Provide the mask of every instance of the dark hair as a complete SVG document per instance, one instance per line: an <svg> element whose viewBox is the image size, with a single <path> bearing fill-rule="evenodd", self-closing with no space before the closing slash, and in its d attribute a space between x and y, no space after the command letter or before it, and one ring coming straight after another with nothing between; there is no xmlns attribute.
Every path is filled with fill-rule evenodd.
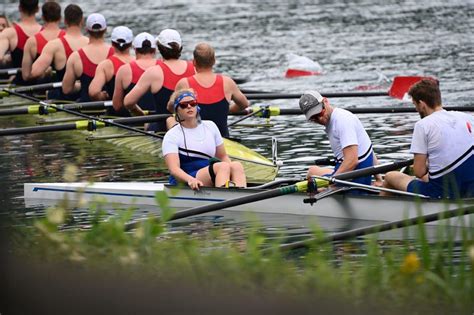
<svg viewBox="0 0 474 315"><path fill-rule="evenodd" d="M5 14L0 14L0 19L3 19L1 18L5 19L6 23L6 26L4 27L8 27L10 26L10 22L8 18Z"/></svg>
<svg viewBox="0 0 474 315"><path fill-rule="evenodd" d="M70 4L65 8L64 13L64 20L66 25L71 26L79 26L83 20L83 12L81 8L78 5L74 4Z"/></svg>
<svg viewBox="0 0 474 315"><path fill-rule="evenodd" d="M168 44L173 48L168 48L162 45L158 42L157 43L158 49L164 60L173 59L179 59L181 55L181 52L183 47L180 47L177 43L173 42Z"/></svg>
<svg viewBox="0 0 474 315"><path fill-rule="evenodd" d="M57 22L61 20L61 9L60 5L56 2L52 1L48 1L43 4L42 9L42 17L45 22Z"/></svg>
<svg viewBox="0 0 474 315"><path fill-rule="evenodd" d="M112 41L111 43L114 48L121 52L122 52L131 47L132 44L130 43L125 43L125 41L121 39L120 39L116 42Z"/></svg>
<svg viewBox="0 0 474 315"><path fill-rule="evenodd" d="M442 105L441 98L441 93L439 87L439 83L437 80L430 78L425 78L412 85L409 90L408 93L417 104L420 100L426 103L429 107L433 109L438 106Z"/></svg>
<svg viewBox="0 0 474 315"><path fill-rule="evenodd" d="M193 51L193 55L196 67L205 68L211 68L214 66L215 62L215 54L214 50L209 44L205 43L198 43Z"/></svg>
<svg viewBox="0 0 474 315"><path fill-rule="evenodd" d="M38 0L20 0L19 4L20 10L28 15L34 15L38 10L39 9Z"/></svg>
<svg viewBox="0 0 474 315"><path fill-rule="evenodd" d="M106 33L106 29L105 29L101 31L95 31L87 30L88 33L91 38L99 39L104 37L105 33ZM100 25L96 24L93 27L93 28L97 26L99 29L100 27Z"/></svg>
<svg viewBox="0 0 474 315"><path fill-rule="evenodd" d="M142 43L142 47L140 48L135 48L136 53L143 54L154 54L156 53L156 49L151 47L151 43L152 44L149 40L144 40Z"/></svg>

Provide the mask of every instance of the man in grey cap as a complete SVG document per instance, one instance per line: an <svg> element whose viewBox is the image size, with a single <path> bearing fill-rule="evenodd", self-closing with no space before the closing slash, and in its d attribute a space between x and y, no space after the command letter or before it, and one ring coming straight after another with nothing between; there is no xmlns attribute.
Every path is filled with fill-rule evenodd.
<svg viewBox="0 0 474 315"><path fill-rule="evenodd" d="M332 176L354 170L372 166L378 162L373 151L371 141L361 122L355 115L348 111L340 108L335 108L330 105L328 99L324 97L317 91L308 91L303 94L299 101L300 108L305 115L307 120L323 125L330 141L331 148L336 160L336 164L334 170L315 166L309 168L307 176ZM371 176L356 178L352 181L359 183L369 185L371 184ZM377 185L382 185L381 177L376 175Z"/></svg>

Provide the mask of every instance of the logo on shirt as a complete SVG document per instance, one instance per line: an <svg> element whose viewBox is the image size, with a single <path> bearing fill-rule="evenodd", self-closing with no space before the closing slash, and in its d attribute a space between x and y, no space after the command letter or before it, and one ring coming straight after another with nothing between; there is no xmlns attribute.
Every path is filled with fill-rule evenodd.
<svg viewBox="0 0 474 315"><path fill-rule="evenodd" d="M470 122L466 122L467 130L468 128L469 133L472 133L472 124L471 126Z"/></svg>

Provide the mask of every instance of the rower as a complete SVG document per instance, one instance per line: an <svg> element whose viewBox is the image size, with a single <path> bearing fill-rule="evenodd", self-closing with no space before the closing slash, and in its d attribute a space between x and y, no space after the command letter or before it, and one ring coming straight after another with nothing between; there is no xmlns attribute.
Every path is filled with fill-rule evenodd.
<svg viewBox="0 0 474 315"><path fill-rule="evenodd" d="M114 54L103 61L97 66L94 77L89 86L89 96L92 100L99 101L112 100L115 83L115 78L119 68L135 59L134 57L130 55L130 49L132 45L133 38L133 34L132 30L125 26L118 26L113 29L111 37L112 46L114 49Z"/></svg>
<svg viewBox="0 0 474 315"><path fill-rule="evenodd" d="M353 113L341 108L335 108L331 106L327 98L321 96L320 92L314 91L308 91L303 94L299 101L299 105L307 120L325 126L325 130L330 142L331 147L336 160L336 164L334 169L322 168L318 166L311 166L308 171L307 177L316 176L326 176L331 177L343 173L354 170L372 166L378 163L372 148L372 143L360 120ZM367 185L371 185L372 177L370 176L355 178L353 182ZM381 176L377 175L375 184L380 187L382 183Z"/></svg>
<svg viewBox="0 0 474 315"><path fill-rule="evenodd" d="M0 33L0 64L5 65L9 58L5 58L7 52L11 52L11 67L17 68L21 68L22 64L24 46L29 37L37 33L41 30L41 25L36 21L35 16L39 9L38 4L38 0L20 0L19 4L20 22L14 23L12 27L7 28ZM23 85L27 82L24 82L21 75L17 75L13 83L19 85Z"/></svg>
<svg viewBox="0 0 474 315"><path fill-rule="evenodd" d="M196 69L196 74L190 77L181 79L176 86L176 89L191 88L196 91L198 102L201 107L201 115L204 119L213 121L218 127L220 132L223 137L229 137L229 131L227 125L228 112L235 113L240 112L248 107L249 103L246 97L240 90L234 80L227 76L214 73L213 68L216 60L214 50L208 43L199 43L195 48L193 54L194 58L193 63ZM168 102L168 110L172 110L173 104Z"/></svg>
<svg viewBox="0 0 474 315"><path fill-rule="evenodd" d="M133 41L132 45L135 50L136 59L121 67L116 74L115 83L115 87L113 95L113 106L115 113L121 116L129 116L129 112L124 107L123 103L125 95L131 91L145 71L149 68L155 66L157 62L155 58L156 50L155 38L151 34L144 32L137 35ZM153 110L155 109L153 96L149 90L137 101L138 106L145 110Z"/></svg>
<svg viewBox="0 0 474 315"><path fill-rule="evenodd" d="M198 190L202 186L228 187L232 183L239 187L246 187L246 179L243 167L240 162L232 162L226 152L222 138L216 125L211 121L205 120L201 121L200 112L195 93L192 89L182 89L173 93L170 100L173 104L177 124L168 131L163 139L162 150L165 161L170 173L170 183L175 185L179 182L186 183L191 189Z"/></svg>
<svg viewBox="0 0 474 315"><path fill-rule="evenodd" d="M11 26L10 25L8 18L3 14L0 14L0 33L5 29Z"/></svg>
<svg viewBox="0 0 474 315"><path fill-rule="evenodd" d="M42 18L44 22L42 30L29 38L26 42L24 48L24 52L22 62L22 70L21 74L24 81L33 81L29 84L33 84L37 83L31 75L32 65L36 58L41 55L44 48L47 43L52 40L66 35L64 31L60 29L59 24L61 20L61 7L57 2L49 1L43 4L41 9L42 11Z"/></svg>
<svg viewBox="0 0 474 315"><path fill-rule="evenodd" d="M0 14L0 33L4 30L11 26L9 20L6 15L2 14ZM11 56L8 52L3 58L4 64L0 63L0 68L7 68L10 63L11 63Z"/></svg>
<svg viewBox="0 0 474 315"><path fill-rule="evenodd" d="M66 27L64 36L49 41L45 46L41 54L32 65L31 76L33 78L41 78L50 66L56 71L56 78L58 81L62 81L66 70L66 64L67 60L71 54L89 43L88 37L82 35L83 19L83 11L77 4L69 4L64 11L64 20ZM74 100L78 98L78 94L67 97L62 93L61 89L57 89L48 92L48 99L65 99Z"/></svg>
<svg viewBox="0 0 474 315"><path fill-rule="evenodd" d="M416 178L399 172L389 172L385 177L384 187L423 194L432 198L453 198L474 197L474 117L464 113L444 110L442 106L441 93L437 81L430 79L424 79L414 84L409 90L408 94L421 118L415 125L410 150L414 155L414 161L413 168Z"/></svg>
<svg viewBox="0 0 474 315"><path fill-rule="evenodd" d="M168 100L175 89L176 83L181 79L193 75L195 72L192 62L179 59L183 48L180 34L176 30L170 29L165 29L157 36L157 46L163 58L156 66L148 68L137 83L135 87L125 96L124 103L125 107L134 115L144 115L143 109L137 105L138 100L149 90L154 96L154 109L157 114L169 114L173 112L173 108L167 108ZM167 131L166 123L164 121L152 126L152 130L159 131Z"/></svg>
<svg viewBox="0 0 474 315"><path fill-rule="evenodd" d="M105 43L104 38L107 26L104 16L98 13L94 13L89 15L86 22L86 27L89 37L89 43L85 46L77 51L72 53L69 58L66 65L66 71L62 83L62 90L66 95L80 90L79 102L86 102L91 100L88 93L90 83L94 76L98 64L109 57L114 53L114 49L109 44ZM80 80L80 89L74 85L77 78Z"/></svg>

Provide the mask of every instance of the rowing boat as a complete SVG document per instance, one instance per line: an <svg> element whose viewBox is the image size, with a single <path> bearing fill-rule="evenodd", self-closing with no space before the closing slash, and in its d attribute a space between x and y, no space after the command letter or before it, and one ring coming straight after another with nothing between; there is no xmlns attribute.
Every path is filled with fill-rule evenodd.
<svg viewBox="0 0 474 315"><path fill-rule="evenodd" d="M436 213L469 205L474 205L474 199L464 199L459 202L444 200L423 200L407 196L383 197L376 195L361 195L349 194L344 191L340 191L333 194L329 194L313 204L303 202L308 196L302 193L297 193L227 208L224 210L251 212L264 214L314 216L322 218L335 218L381 222L401 220L427 214ZM170 207L178 210L217 203L227 200L251 195L265 190L262 186L253 188L203 188L199 191L194 191L186 187L178 188L164 183L154 182L99 182L95 183L78 182L74 183L24 183L24 196L27 206L43 204L47 201L72 200L79 200L87 202L98 201L131 205L141 205L156 206L155 195L159 192L163 192L169 197ZM461 218L449 219L449 225L474 227L474 215L466 215Z"/></svg>
<svg viewBox="0 0 474 315"><path fill-rule="evenodd" d="M224 138L224 143L227 153L231 159L242 163L247 177L247 182L260 184L274 180L277 175L279 167L262 155L255 151L235 141ZM103 140L119 148L126 148L136 153L153 157L157 160L162 159L161 148L161 141L150 137L121 132L118 128L111 127L95 131L91 139L96 139Z"/></svg>
<svg viewBox="0 0 474 315"><path fill-rule="evenodd" d="M98 139L105 141L122 150L126 148L131 152L138 155L142 158L146 156L157 161L162 160L161 149L161 140L155 138L134 133L127 133L116 127L108 127L103 129L99 129L92 132L84 131L81 135L87 134L89 140ZM259 153L235 141L228 139L224 139L224 143L227 153L232 160L240 161L242 164L246 173L248 182L258 184L274 180L277 175L279 167L274 163ZM62 113L56 113L49 116L60 117L59 120L49 119L50 122L64 122L64 117L71 117ZM19 121L20 119L27 120L31 125L31 117L37 116L20 116Z"/></svg>

